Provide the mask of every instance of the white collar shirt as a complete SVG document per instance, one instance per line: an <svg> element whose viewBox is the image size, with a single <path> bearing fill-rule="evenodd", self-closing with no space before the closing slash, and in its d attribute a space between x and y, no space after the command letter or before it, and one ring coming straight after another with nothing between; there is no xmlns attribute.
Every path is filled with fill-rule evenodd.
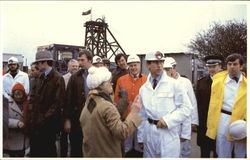
<svg viewBox="0 0 250 160"><path fill-rule="evenodd" d="M232 111L235 101L235 99L237 95L239 87L242 81L242 76L241 74L238 82L237 84L236 81L230 78L228 74L228 76L226 78L224 89L224 96L222 109L230 112Z"/></svg>

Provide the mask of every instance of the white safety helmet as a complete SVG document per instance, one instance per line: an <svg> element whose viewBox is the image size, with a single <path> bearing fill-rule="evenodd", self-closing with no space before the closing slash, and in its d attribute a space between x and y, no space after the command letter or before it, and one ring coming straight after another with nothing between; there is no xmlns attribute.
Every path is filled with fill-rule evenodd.
<svg viewBox="0 0 250 160"><path fill-rule="evenodd" d="M103 63L102 58L96 55L96 56L93 57L93 61L92 64L100 64L101 63L102 64Z"/></svg>
<svg viewBox="0 0 250 160"><path fill-rule="evenodd" d="M168 62L166 63L170 63L172 66L177 64L177 63L174 58L170 57L166 57L165 59L167 60L164 60Z"/></svg>
<svg viewBox="0 0 250 160"><path fill-rule="evenodd" d="M170 63L167 59L167 57L164 62L163 68L166 69L172 69L173 67L171 63L171 61Z"/></svg>
<svg viewBox="0 0 250 160"><path fill-rule="evenodd" d="M164 61L165 60L164 55L159 51L155 51L157 52L151 52L146 54L145 60L148 61Z"/></svg>
<svg viewBox="0 0 250 160"><path fill-rule="evenodd" d="M229 129L230 135L231 135L233 139L238 140L244 139L246 136L247 125L246 121L242 120L236 120L238 121L234 121L230 126Z"/></svg>
<svg viewBox="0 0 250 160"><path fill-rule="evenodd" d="M11 64L18 64L18 59L15 57L10 57L8 60L8 65Z"/></svg>
<svg viewBox="0 0 250 160"><path fill-rule="evenodd" d="M136 55L130 55L127 60L127 64L135 62L139 62L140 63L141 62L139 57Z"/></svg>

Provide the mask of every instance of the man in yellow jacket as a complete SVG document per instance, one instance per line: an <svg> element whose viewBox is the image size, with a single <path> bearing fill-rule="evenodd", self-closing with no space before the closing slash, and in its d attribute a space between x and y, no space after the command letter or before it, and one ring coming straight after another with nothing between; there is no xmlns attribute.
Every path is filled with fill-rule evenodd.
<svg viewBox="0 0 250 160"><path fill-rule="evenodd" d="M229 133L229 127L231 123L237 120L246 120L246 104L247 80L245 76L241 72L244 62L243 57L239 54L230 54L226 59L227 71L220 72L213 77L213 81L211 91L211 97L208 114L207 125L207 130L206 135L212 139L216 139L216 151L218 155L218 158L232 158L232 152L234 151L233 155L237 158L244 158L246 155L246 139L238 140L233 139Z"/></svg>

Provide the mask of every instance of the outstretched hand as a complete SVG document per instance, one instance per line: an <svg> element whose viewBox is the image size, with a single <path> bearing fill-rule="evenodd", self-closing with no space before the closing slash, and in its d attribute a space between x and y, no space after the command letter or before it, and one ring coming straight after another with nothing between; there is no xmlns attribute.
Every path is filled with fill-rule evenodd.
<svg viewBox="0 0 250 160"><path fill-rule="evenodd" d="M134 100L131 106L132 109L131 112L139 112L140 111L142 107L139 96L137 95Z"/></svg>

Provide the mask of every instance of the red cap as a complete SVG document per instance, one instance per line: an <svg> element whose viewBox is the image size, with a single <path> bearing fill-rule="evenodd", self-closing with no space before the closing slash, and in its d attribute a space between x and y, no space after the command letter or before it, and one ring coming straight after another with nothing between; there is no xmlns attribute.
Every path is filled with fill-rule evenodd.
<svg viewBox="0 0 250 160"><path fill-rule="evenodd" d="M23 90L24 91L25 90L23 85L19 83L17 83L13 86L12 91L19 90Z"/></svg>

